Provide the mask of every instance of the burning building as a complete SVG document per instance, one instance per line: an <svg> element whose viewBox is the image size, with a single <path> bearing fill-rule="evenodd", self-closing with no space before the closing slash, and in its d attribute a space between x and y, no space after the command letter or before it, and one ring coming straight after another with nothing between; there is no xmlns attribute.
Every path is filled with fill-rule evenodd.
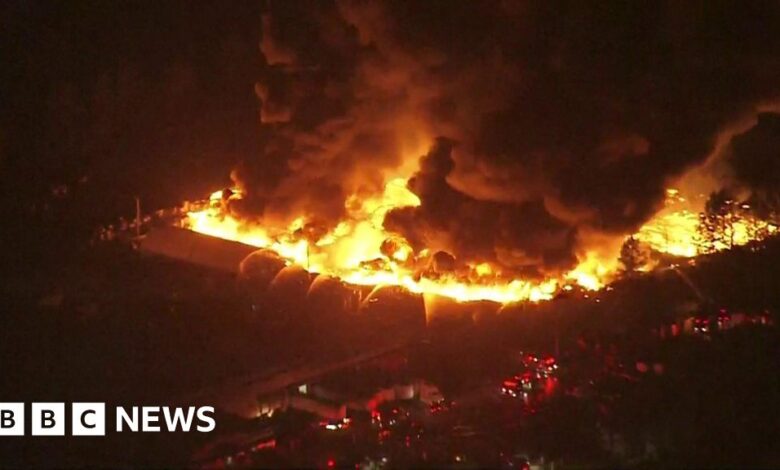
<svg viewBox="0 0 780 470"><path fill-rule="evenodd" d="M726 187L740 189L739 207L748 207L752 185L722 169L737 168L730 143L755 127L759 113L777 111L777 77L765 64L777 44L755 39L756 24L737 11L711 11L695 22L686 6L603 8L568 5L531 6L514 2L488 4L342 2L303 6L296 2L270 2L262 19L261 66L255 88L262 130L260 153L248 156L231 172L232 188L213 193L209 200L189 207L179 224L192 231L258 248L255 262L244 261L241 269L249 283L294 297L314 296L341 306L353 302L342 286L395 286L434 299L503 304L551 299L561 289L599 289L617 272L619 247L630 234L655 252L689 258L703 251L697 238L706 197L697 196ZM746 217L731 226L731 244L713 243L711 250L727 248L775 233L774 219L763 214ZM714 48L701 24L721 29L738 44L748 42L753 51L750 60ZM752 86L717 87L727 75ZM605 32L597 42L581 40L591 29Z"/></svg>

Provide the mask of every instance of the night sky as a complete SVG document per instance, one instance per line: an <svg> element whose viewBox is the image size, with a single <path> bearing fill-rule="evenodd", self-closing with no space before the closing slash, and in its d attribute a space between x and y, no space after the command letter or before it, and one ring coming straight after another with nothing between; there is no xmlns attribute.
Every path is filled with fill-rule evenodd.
<svg viewBox="0 0 780 470"><path fill-rule="evenodd" d="M258 130L257 103L253 90L261 59L258 49L260 6L257 2L232 2L229 9L217 2L11 2L3 3L3 67L2 174L9 197L40 198L58 184L73 186L73 194L106 220L132 207L132 196L137 193L154 209L196 197L225 181L232 165L241 158L257 153Z"/></svg>

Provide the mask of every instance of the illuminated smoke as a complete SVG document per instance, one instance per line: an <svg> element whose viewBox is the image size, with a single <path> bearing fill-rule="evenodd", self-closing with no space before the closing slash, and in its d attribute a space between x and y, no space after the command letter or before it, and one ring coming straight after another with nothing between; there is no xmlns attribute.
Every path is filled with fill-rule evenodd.
<svg viewBox="0 0 780 470"><path fill-rule="evenodd" d="M377 196L393 177L409 178L409 189L421 199L421 205L391 211L385 225L406 237L413 246L445 250L461 263L489 261L511 271L531 274L565 270L584 260L594 248L590 241L623 236L636 230L662 206L667 184L711 155L720 133L768 101L777 100L780 87L778 5L714 4L702 9L688 3L608 5L596 2L393 2L271 2L264 20L261 48L265 63L255 91L262 102L263 153L247 158L232 175L245 196L229 208L241 218L287 224L300 217L328 232L348 216L350 199Z"/></svg>

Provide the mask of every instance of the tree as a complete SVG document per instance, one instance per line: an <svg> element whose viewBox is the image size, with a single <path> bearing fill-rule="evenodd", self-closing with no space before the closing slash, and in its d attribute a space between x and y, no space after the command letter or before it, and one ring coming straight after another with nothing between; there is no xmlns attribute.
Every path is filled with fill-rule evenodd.
<svg viewBox="0 0 780 470"><path fill-rule="evenodd" d="M738 224L743 221L741 205L725 188L710 194L706 202L704 211L699 216L699 224L697 228L700 242L700 251L707 253L733 248L736 243L736 229Z"/></svg>
<svg viewBox="0 0 780 470"><path fill-rule="evenodd" d="M780 193L772 193L760 190L754 190L749 198L743 206L749 218L749 222L747 225L747 235L752 240L761 240L765 239L774 233L780 223Z"/></svg>
<svg viewBox="0 0 780 470"><path fill-rule="evenodd" d="M751 213L756 217L760 219L776 225L780 224L780 192L771 192L763 190L753 190L751 196L747 201L751 209Z"/></svg>
<svg viewBox="0 0 780 470"><path fill-rule="evenodd" d="M648 260L647 253L641 242L632 235L625 240L620 251L619 262L622 267L622 272L627 275L630 275L638 271L647 264Z"/></svg>

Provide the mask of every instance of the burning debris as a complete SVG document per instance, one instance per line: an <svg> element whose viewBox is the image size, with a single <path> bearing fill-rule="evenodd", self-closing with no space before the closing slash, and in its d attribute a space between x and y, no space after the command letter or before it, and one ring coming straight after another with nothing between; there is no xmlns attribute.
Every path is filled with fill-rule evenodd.
<svg viewBox="0 0 780 470"><path fill-rule="evenodd" d="M406 184L396 179L389 182L381 196L360 201L350 197L349 216L329 232L300 216L287 226L267 226L241 219L229 210L231 201L240 201L244 195L237 189L215 192L207 202L192 205L181 223L187 228L196 232L261 248L242 262L240 270L252 282L267 286L285 265L291 265L354 285L374 286L385 285L402 287L413 293L433 295L463 301L487 300L500 303L548 300L561 288L570 289L572 284L588 290L600 289L616 272L617 258L604 262L594 252L587 255L576 268L560 275L543 278L514 278L515 271L502 272L502 266L485 262L462 262L446 251L434 251L418 239L412 242L398 232L388 231L385 217L401 213L415 218L414 210L426 211L417 198L407 187L415 188L418 183L412 181ZM720 217L704 212L698 214L689 209L688 201L677 190L668 189L666 206L629 239L656 252L689 258L706 251L718 251L761 239L776 232L777 226L750 213L748 204L727 203L739 209L742 216L729 216L728 223L713 228L720 231L709 249L703 248L702 234L714 229L705 223L709 217ZM721 240L730 235L730 244ZM633 269L643 270L648 267L637 266Z"/></svg>
<svg viewBox="0 0 780 470"><path fill-rule="evenodd" d="M388 285L401 286L415 293L428 293L456 299L460 301L487 300L503 303L525 300L550 299L558 283L553 280L537 282L516 280L502 276L488 263L473 265L461 264L451 255L442 251L432 252L428 248L414 249L406 239L383 228L384 213L419 201L398 180L391 180L381 197L366 200L351 208L351 217L342 221L332 231L323 231L299 218L287 227L264 226L240 220L229 212L229 202L242 199L241 191L216 192L202 207L189 211L183 223L193 231L257 247L265 250L252 257L268 257L262 253L273 253L288 264L300 266L311 272L330 275L354 285ZM253 264L245 260L246 270Z"/></svg>

